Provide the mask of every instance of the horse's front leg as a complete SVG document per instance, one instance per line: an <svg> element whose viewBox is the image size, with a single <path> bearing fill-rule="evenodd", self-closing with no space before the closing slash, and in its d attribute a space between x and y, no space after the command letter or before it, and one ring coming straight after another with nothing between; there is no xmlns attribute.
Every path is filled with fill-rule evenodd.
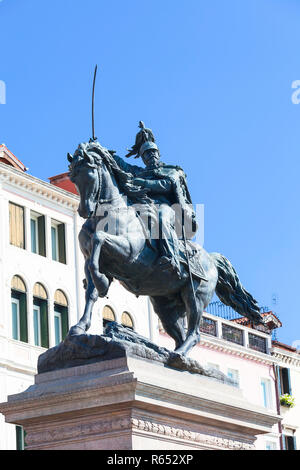
<svg viewBox="0 0 300 470"><path fill-rule="evenodd" d="M99 267L100 260L101 250L106 238L105 234L101 232L97 232L93 235L92 242L92 248L88 268L94 284L97 290L100 297L105 297L108 291L110 284L111 280L107 276L100 272Z"/></svg>
<svg viewBox="0 0 300 470"><path fill-rule="evenodd" d="M91 324L92 313L94 305L98 298L98 292L93 282L89 269L89 264L90 262L88 258L85 262L85 267L86 283L85 290L86 288L85 298L86 302L84 312L78 323L70 328L69 334L72 335L85 334L88 329L90 328Z"/></svg>

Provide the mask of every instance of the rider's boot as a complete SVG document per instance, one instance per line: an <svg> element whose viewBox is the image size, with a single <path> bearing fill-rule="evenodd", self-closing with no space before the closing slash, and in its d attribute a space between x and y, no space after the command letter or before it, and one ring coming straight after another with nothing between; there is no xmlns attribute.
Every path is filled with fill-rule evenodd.
<svg viewBox="0 0 300 470"><path fill-rule="evenodd" d="M179 261L178 264L175 259L173 257L164 255L159 258L158 262L161 267L164 271L168 271L176 273L176 274L180 279L181 277L181 269Z"/></svg>

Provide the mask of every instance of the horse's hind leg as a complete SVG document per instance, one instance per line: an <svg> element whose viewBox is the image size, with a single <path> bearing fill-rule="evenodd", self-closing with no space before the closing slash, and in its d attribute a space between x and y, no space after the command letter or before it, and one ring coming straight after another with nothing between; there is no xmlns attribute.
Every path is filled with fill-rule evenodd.
<svg viewBox="0 0 300 470"><path fill-rule="evenodd" d="M162 297L150 297L150 299L154 309L160 320L164 329L169 336L174 339L176 348L179 348L183 343L185 339L184 318L184 314L185 308L183 304L178 297Z"/></svg>
<svg viewBox="0 0 300 470"><path fill-rule="evenodd" d="M186 311L188 327L185 342L178 348L176 348L176 352L186 355L200 340L200 323L203 312L204 306L199 294L199 292L197 296L196 284L195 287L195 297L192 289L189 283L182 291L181 295L186 307Z"/></svg>

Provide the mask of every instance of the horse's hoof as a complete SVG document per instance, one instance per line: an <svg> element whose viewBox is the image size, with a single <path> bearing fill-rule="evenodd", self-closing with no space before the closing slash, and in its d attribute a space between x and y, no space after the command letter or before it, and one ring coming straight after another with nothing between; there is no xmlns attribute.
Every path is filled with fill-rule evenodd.
<svg viewBox="0 0 300 470"><path fill-rule="evenodd" d="M79 326L79 325L75 325L71 327L68 334L70 336L72 336L86 334L86 333L85 329Z"/></svg>
<svg viewBox="0 0 300 470"><path fill-rule="evenodd" d="M179 354L176 350L169 353L168 363L169 365L174 367L178 366L182 364L184 360L184 354L180 353Z"/></svg>

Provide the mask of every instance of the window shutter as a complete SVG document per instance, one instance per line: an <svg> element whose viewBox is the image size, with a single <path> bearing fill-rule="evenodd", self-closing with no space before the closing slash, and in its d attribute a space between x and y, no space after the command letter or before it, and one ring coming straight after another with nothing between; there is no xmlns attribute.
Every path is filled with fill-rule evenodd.
<svg viewBox="0 0 300 470"><path fill-rule="evenodd" d="M24 450L24 431L22 427L18 425L16 425L16 450Z"/></svg>
<svg viewBox="0 0 300 470"><path fill-rule="evenodd" d="M42 301L40 302L41 322L41 339L42 347L49 348L49 343L48 324L48 316L47 305L47 301Z"/></svg>
<svg viewBox="0 0 300 470"><path fill-rule="evenodd" d="M61 307L61 311L62 329L62 339L63 339L67 336L69 328L68 325L68 308L66 307Z"/></svg>
<svg viewBox="0 0 300 470"><path fill-rule="evenodd" d="M59 226L58 224L58 240L59 260L61 263L65 263L66 265L66 255L65 236L65 226L64 224L60 224Z"/></svg>
<svg viewBox="0 0 300 470"><path fill-rule="evenodd" d="M283 368L282 371L283 389L283 393L287 393L291 395L292 394L290 376L290 369L288 368Z"/></svg>
<svg viewBox="0 0 300 470"><path fill-rule="evenodd" d="M20 292L19 296L20 314L20 340L24 342L28 342L28 337L27 318L27 311L26 298L26 294L21 294Z"/></svg>
<svg viewBox="0 0 300 470"><path fill-rule="evenodd" d="M64 340L67 335L69 330L68 317L68 307L60 304L55 303L54 306L55 311L59 312L61 315L61 323L62 339Z"/></svg>
<svg viewBox="0 0 300 470"><path fill-rule="evenodd" d="M10 239L10 243L15 246L22 248L25 248L25 242L24 219L24 209L23 207L10 202L9 205L9 221Z"/></svg>
<svg viewBox="0 0 300 470"><path fill-rule="evenodd" d="M49 348L49 339L48 318L48 309L47 300L40 299L34 298L34 304L40 307L40 317L41 339L41 346L45 348Z"/></svg>
<svg viewBox="0 0 300 470"><path fill-rule="evenodd" d="M279 395L282 395L282 385L281 380L280 367L278 366L276 366L277 372L277 379L278 391Z"/></svg>
<svg viewBox="0 0 300 470"><path fill-rule="evenodd" d="M41 216L39 217L38 218L38 238L39 254L43 256L46 256L46 252L45 233L45 216Z"/></svg>

